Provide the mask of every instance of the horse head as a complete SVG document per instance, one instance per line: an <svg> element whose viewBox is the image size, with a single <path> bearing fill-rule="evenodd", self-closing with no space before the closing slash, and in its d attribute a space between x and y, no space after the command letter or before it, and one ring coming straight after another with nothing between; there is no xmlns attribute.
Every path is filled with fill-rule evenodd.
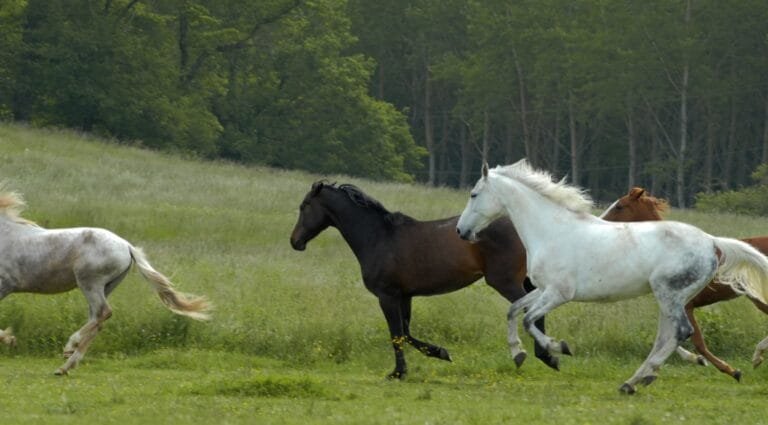
<svg viewBox="0 0 768 425"><path fill-rule="evenodd" d="M459 236L463 239L475 242L477 239L477 235L492 222L503 215L504 209L490 189L491 179L487 163L484 163L482 169L482 176L475 185L470 194L470 198L458 221L456 230Z"/></svg>
<svg viewBox="0 0 768 425"><path fill-rule="evenodd" d="M320 196L324 188L333 188L333 185L321 180L312 184L310 191L306 194L299 208L299 216L291 235L290 240L291 245L295 250L302 251L306 248L306 244L324 230L331 224L331 220L322 204Z"/></svg>
<svg viewBox="0 0 768 425"><path fill-rule="evenodd" d="M644 188L634 187L624 196L615 201L600 217L605 220L610 221L622 222L645 221L653 221L662 220L662 214L668 210L668 205L665 200L656 198L650 195Z"/></svg>

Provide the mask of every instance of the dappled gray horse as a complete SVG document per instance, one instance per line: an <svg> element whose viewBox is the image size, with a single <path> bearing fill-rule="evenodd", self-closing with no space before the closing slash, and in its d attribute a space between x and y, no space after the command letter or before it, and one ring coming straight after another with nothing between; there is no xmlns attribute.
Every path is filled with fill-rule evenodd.
<svg viewBox="0 0 768 425"><path fill-rule="evenodd" d="M162 301L172 312L200 320L208 319L209 304L203 297L191 296L175 291L170 280L151 266L142 251L118 236L104 229L92 228L45 229L19 215L24 206L21 197L15 193L0 193L0 300L14 292L26 292L51 294L65 292L78 287L83 293L89 305L89 318L86 324L72 335L64 348L65 362L55 373L63 376L82 359L90 344L112 312L106 298L125 277L132 264L136 264L140 273L152 286ZM0 332L0 341L13 346L17 340L9 328Z"/></svg>

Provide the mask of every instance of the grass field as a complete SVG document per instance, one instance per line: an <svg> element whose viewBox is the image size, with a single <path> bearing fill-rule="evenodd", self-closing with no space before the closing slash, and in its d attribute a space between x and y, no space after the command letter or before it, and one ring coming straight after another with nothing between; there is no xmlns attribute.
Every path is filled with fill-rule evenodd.
<svg viewBox="0 0 768 425"><path fill-rule="evenodd" d="M466 202L467 192L209 162L110 144L70 132L37 130L0 125L0 178L8 187L23 193L29 205L25 216L46 227L94 226L107 228L144 248L155 268L172 277L180 290L207 295L217 307L212 322L197 324L164 310L145 282L132 272L110 298L114 313L79 367L66 378L52 376L67 337L85 322L87 306L78 292L52 296L17 294L0 301L0 327L13 326L20 341L15 350L0 346L0 422L5 423L257 423L486 424L525 421L533 423L768 423L764 405L768 390L768 368L753 371L748 362L755 344L766 335L768 319L742 298L697 312L711 349L745 372L741 384L713 370L670 359L656 383L632 397L620 396L618 386L638 367L650 349L656 329L656 308L650 297L609 305L570 304L548 316L548 333L568 341L576 356L562 359L561 373L551 371L531 356L520 370L516 370L506 349L506 302L482 282L450 295L414 300L413 335L449 348L454 363L425 358L413 350L406 351L410 374L404 383L383 379L394 366L386 326L375 298L363 288L357 263L337 231L330 229L311 242L305 252L294 252L287 241L301 201L312 182L320 178L355 183L392 210L400 210L422 220L458 214ZM741 237L768 233L768 219L673 210L670 218L690 222L718 235Z"/></svg>

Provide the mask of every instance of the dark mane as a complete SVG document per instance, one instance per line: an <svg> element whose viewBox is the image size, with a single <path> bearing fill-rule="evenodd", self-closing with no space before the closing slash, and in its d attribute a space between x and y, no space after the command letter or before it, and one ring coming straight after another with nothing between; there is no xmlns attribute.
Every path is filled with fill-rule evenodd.
<svg viewBox="0 0 768 425"><path fill-rule="evenodd" d="M409 216L406 215L399 212L391 212L384 207L379 201L366 194L360 189L354 185L350 184L342 184L337 187L333 184L324 184L343 192L357 205L362 207L371 209L380 213L389 224L396 225L400 225L414 222L415 220Z"/></svg>

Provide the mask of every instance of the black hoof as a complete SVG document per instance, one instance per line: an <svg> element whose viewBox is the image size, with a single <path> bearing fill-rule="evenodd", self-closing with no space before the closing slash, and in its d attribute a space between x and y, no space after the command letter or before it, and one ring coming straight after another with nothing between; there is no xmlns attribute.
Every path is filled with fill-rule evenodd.
<svg viewBox="0 0 768 425"><path fill-rule="evenodd" d="M393 380L395 379L400 380L404 380L408 372L404 371L399 371L395 370L387 376L388 379Z"/></svg>
<svg viewBox="0 0 768 425"><path fill-rule="evenodd" d="M656 380L657 376L653 375L649 375L644 377L643 376L641 383L645 386L647 386L654 382Z"/></svg>
<svg viewBox="0 0 768 425"><path fill-rule="evenodd" d="M706 359L702 356L698 356L697 359L697 364L701 366L707 366L707 364Z"/></svg>
<svg viewBox="0 0 768 425"><path fill-rule="evenodd" d="M737 382L740 382L742 376L742 372L739 370L735 370L732 376Z"/></svg>
<svg viewBox="0 0 768 425"><path fill-rule="evenodd" d="M452 362L452 359L450 355L447 350L441 347L439 350L438 356L437 357L443 360L445 360L451 362Z"/></svg>
<svg viewBox="0 0 768 425"><path fill-rule="evenodd" d="M514 356L514 361L517 368L520 368L523 363L526 359L527 357L527 353L523 352L521 352Z"/></svg>
<svg viewBox="0 0 768 425"><path fill-rule="evenodd" d="M572 354L571 350L570 349L565 341L561 341L560 343L561 349L562 354L571 356Z"/></svg>
<svg viewBox="0 0 768 425"><path fill-rule="evenodd" d="M560 361L558 357L551 357L550 361L548 364L548 366L556 371L560 372L560 366L559 368L560 362Z"/></svg>
<svg viewBox="0 0 768 425"><path fill-rule="evenodd" d="M635 387L627 383L624 383L619 389L620 393L622 393L628 395L632 395L636 393Z"/></svg>

